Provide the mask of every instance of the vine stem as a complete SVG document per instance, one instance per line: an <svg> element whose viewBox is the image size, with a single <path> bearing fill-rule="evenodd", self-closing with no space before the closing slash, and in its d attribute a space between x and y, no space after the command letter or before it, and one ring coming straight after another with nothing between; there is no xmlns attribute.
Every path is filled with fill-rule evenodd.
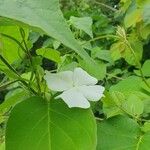
<svg viewBox="0 0 150 150"><path fill-rule="evenodd" d="M94 118L98 121L103 121L104 119L97 117Z"/></svg>
<svg viewBox="0 0 150 150"><path fill-rule="evenodd" d="M136 146L136 150L139 150L140 145L142 141L143 136L144 135L140 136L138 142Z"/></svg>
<svg viewBox="0 0 150 150"><path fill-rule="evenodd" d="M87 43L93 42L100 39L111 38L120 38L118 36L114 35L101 35L103 36L99 36L89 40L90 41L87 41L81 44L81 46L86 44Z"/></svg>
<svg viewBox="0 0 150 150"><path fill-rule="evenodd" d="M0 54L0 58L3 63L14 73L18 76L17 77L21 78L20 77L20 76L16 70L12 67L4 57Z"/></svg>
<svg viewBox="0 0 150 150"><path fill-rule="evenodd" d="M125 80L122 78L108 73L106 73L107 76L111 76L109 77L115 78L119 80Z"/></svg>
<svg viewBox="0 0 150 150"><path fill-rule="evenodd" d="M1 60L11 71L17 75L19 81L25 86L29 89L30 89L30 90L33 94L37 95L36 91L30 87L28 85L24 80L18 73L9 63L0 53L0 58Z"/></svg>
<svg viewBox="0 0 150 150"><path fill-rule="evenodd" d="M30 63L31 66L34 74L35 74L35 76L38 88L38 92L41 93L40 81L39 76L37 73L37 72L33 64L32 57L32 55L31 55L25 40L25 33L23 29L24 28L20 28L20 33L23 41L24 47L25 45L25 50L28 56Z"/></svg>
<svg viewBox="0 0 150 150"><path fill-rule="evenodd" d="M20 80L13 80L15 81L8 82L4 84L0 85L0 91L4 90L6 87L19 81Z"/></svg>
<svg viewBox="0 0 150 150"><path fill-rule="evenodd" d="M118 10L106 4L96 1L94 1L94 3L102 6L114 12L118 11Z"/></svg>

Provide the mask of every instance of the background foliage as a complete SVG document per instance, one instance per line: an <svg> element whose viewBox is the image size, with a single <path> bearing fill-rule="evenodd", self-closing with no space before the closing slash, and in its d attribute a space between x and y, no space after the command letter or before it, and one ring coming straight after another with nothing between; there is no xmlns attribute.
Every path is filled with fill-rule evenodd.
<svg viewBox="0 0 150 150"><path fill-rule="evenodd" d="M99 84L105 86L105 97L97 103L92 103L92 108L97 124L97 150L149 150L150 144L150 51L150 0L82 0L61 0L60 5L63 15L59 9L59 5L56 0L51 0L53 3L49 9L48 5L48 1L39 1L38 5L32 0L29 2L31 7L27 7L27 2L5 0L5 2L0 0L0 72L0 120L1 126L0 133L1 149L3 149L5 138L5 128L8 117L11 116L8 125L6 140L7 148L12 150L11 140L15 138L8 135L15 135L11 129L17 129L24 124L32 128L32 124L28 121L17 124L23 116L28 120L35 118L35 124L41 114L49 112L49 109L43 110L46 106L42 104L40 99L36 108L41 107L43 109L36 111L37 115L32 114L32 107L36 107L35 100L30 96L39 94L43 97L49 98L51 96L47 89L45 81L43 80L44 70L48 70L54 72L58 71L71 70L78 66L84 69L99 80ZM52 123L58 124L60 127L52 126L54 132L51 139L53 143L57 143L56 138L66 139L69 149L75 149L74 142L78 150L94 150L96 143L96 128L91 111L87 109L87 113L82 113L81 110L70 110L63 104L54 104L50 107L56 111L61 112L63 117L59 120L57 114L50 111L52 116ZM72 134L77 130L76 125L78 121L82 124L78 129L86 135L83 135L84 141L80 142L81 135L76 135ZM26 104L20 103L14 108L10 116L12 108L15 104L28 98L31 99L29 108L28 100L23 102ZM40 123L34 130L34 135L39 128L43 129L47 124ZM16 138L19 143L18 136L27 130L25 127L23 131L17 130ZM45 145L45 149L50 149L43 141L38 146ZM89 140L86 132L93 137L93 140ZM63 127L68 122L70 122L71 127ZM76 121L69 121L70 114ZM20 150L20 147L13 146L15 150ZM63 143L59 143L63 145L65 150L67 146ZM36 145L33 144L33 150L36 149ZM26 116L28 110L31 114ZM67 137L71 136L73 142ZM73 33L68 30L68 25ZM60 124L63 120L65 120L64 124ZM56 146L51 148L57 150ZM64 21L63 16L68 21ZM68 115L66 120L64 115ZM58 128L63 128L65 132ZM44 131L45 135L49 131ZM29 143L28 139L24 142ZM62 105L61 109L58 108Z"/></svg>

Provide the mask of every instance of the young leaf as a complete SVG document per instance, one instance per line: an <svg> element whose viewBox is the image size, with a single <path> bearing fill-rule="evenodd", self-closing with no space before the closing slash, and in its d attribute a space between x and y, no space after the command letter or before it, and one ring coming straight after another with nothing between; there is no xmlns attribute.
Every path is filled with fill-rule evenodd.
<svg viewBox="0 0 150 150"><path fill-rule="evenodd" d="M41 48L36 50L37 55L41 55L41 56L53 61L57 62L55 63L60 63L61 61L60 52L56 50L49 48Z"/></svg>
<svg viewBox="0 0 150 150"><path fill-rule="evenodd" d="M90 17L82 17L82 18L71 16L70 19L70 23L76 27L78 29L82 30L86 33L92 38L93 38L92 27L93 21L92 23L92 18Z"/></svg>

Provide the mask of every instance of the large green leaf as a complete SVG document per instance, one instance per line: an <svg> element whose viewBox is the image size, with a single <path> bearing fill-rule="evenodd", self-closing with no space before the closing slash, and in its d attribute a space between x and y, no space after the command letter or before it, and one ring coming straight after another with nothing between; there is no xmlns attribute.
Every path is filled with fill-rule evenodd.
<svg viewBox="0 0 150 150"><path fill-rule="evenodd" d="M6 133L6 150L95 150L96 146L96 125L94 117L89 109L79 109L75 108L71 109L66 106L61 100L52 100L49 102L47 102L43 99L39 97L32 97L22 102L15 106L11 113L10 117L7 124Z"/></svg>
<svg viewBox="0 0 150 150"><path fill-rule="evenodd" d="M59 7L59 0L25 0L27 1L21 0L0 0L0 16L1 16L19 21L19 23L22 22L33 27L36 27L36 29L40 29L50 36L56 39L61 42L68 47L72 49L80 55L85 61L86 65L88 65L92 66L91 68L95 66L98 70L99 71L101 71L101 69L90 57L82 48L78 43L73 36L72 32L70 31L66 22L64 19ZM93 73L92 69L83 68L87 70L91 75L96 76L96 73Z"/></svg>
<svg viewBox="0 0 150 150"><path fill-rule="evenodd" d="M67 24L64 19L59 7L59 0L28 0L24 1L22 0L4 0L6 1L0 0L0 16L6 17L12 19L22 22L31 26L36 27L41 29L46 33L56 39L62 42L62 43L76 51L81 57L85 58L87 57L87 53L85 53L77 43L73 36L71 32L68 28Z"/></svg>
<svg viewBox="0 0 150 150"><path fill-rule="evenodd" d="M147 133L143 135L140 129L140 127L137 123L137 122L127 117L122 116L118 116L101 122L98 122L98 145L97 150L149 150L150 142L150 132L147 132Z"/></svg>

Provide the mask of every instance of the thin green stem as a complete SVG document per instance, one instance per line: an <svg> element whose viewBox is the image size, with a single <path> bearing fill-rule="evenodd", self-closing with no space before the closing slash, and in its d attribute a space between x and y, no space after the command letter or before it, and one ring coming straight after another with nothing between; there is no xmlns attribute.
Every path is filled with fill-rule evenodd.
<svg viewBox="0 0 150 150"><path fill-rule="evenodd" d="M19 81L20 80L13 80L15 81L8 82L4 84L0 85L0 91L4 90L9 86Z"/></svg>
<svg viewBox="0 0 150 150"><path fill-rule="evenodd" d="M41 93L40 81L39 76L39 75L34 66L32 60L32 56L29 50L25 40L25 33L23 29L24 28L20 28L20 32L23 42L23 43L25 47L26 52L29 58L30 64L32 68L33 72L35 75L36 80L38 88L38 93L42 94ZM30 86L30 81L29 84Z"/></svg>
<svg viewBox="0 0 150 150"><path fill-rule="evenodd" d="M115 78L119 80L125 80L123 78L119 77L116 76L108 73L106 73L107 76L111 76L109 77Z"/></svg>
<svg viewBox="0 0 150 150"><path fill-rule="evenodd" d="M21 27L20 30L20 34L22 38L23 42L25 49L24 47L25 52L28 56L31 63L32 65L32 57L28 49L28 47L25 40L25 33L23 29Z"/></svg>
<svg viewBox="0 0 150 150"><path fill-rule="evenodd" d="M110 38L120 38L118 36L114 35L103 35L101 36L96 37L92 39L90 39L90 40L83 43L80 45L85 45L87 43L93 42L101 39Z"/></svg>
<svg viewBox="0 0 150 150"><path fill-rule="evenodd" d="M33 94L37 95L36 91L33 91L35 90L28 86L28 85L24 80L18 73L8 62L0 53L0 58L3 63L14 73L15 73L18 78L19 81L30 90Z"/></svg>
<svg viewBox="0 0 150 150"><path fill-rule="evenodd" d="M118 11L118 10L106 4L96 1L94 1L94 3L106 8L114 12Z"/></svg>
<svg viewBox="0 0 150 150"><path fill-rule="evenodd" d="M140 149L140 145L142 142L143 135L142 134L139 138L138 142L136 146L136 150L139 150Z"/></svg>
<svg viewBox="0 0 150 150"><path fill-rule="evenodd" d="M104 119L97 117L94 118L98 121L103 121Z"/></svg>
<svg viewBox="0 0 150 150"><path fill-rule="evenodd" d="M0 54L0 58L3 63L14 73L20 78L20 76L16 70L12 67L4 57Z"/></svg>

